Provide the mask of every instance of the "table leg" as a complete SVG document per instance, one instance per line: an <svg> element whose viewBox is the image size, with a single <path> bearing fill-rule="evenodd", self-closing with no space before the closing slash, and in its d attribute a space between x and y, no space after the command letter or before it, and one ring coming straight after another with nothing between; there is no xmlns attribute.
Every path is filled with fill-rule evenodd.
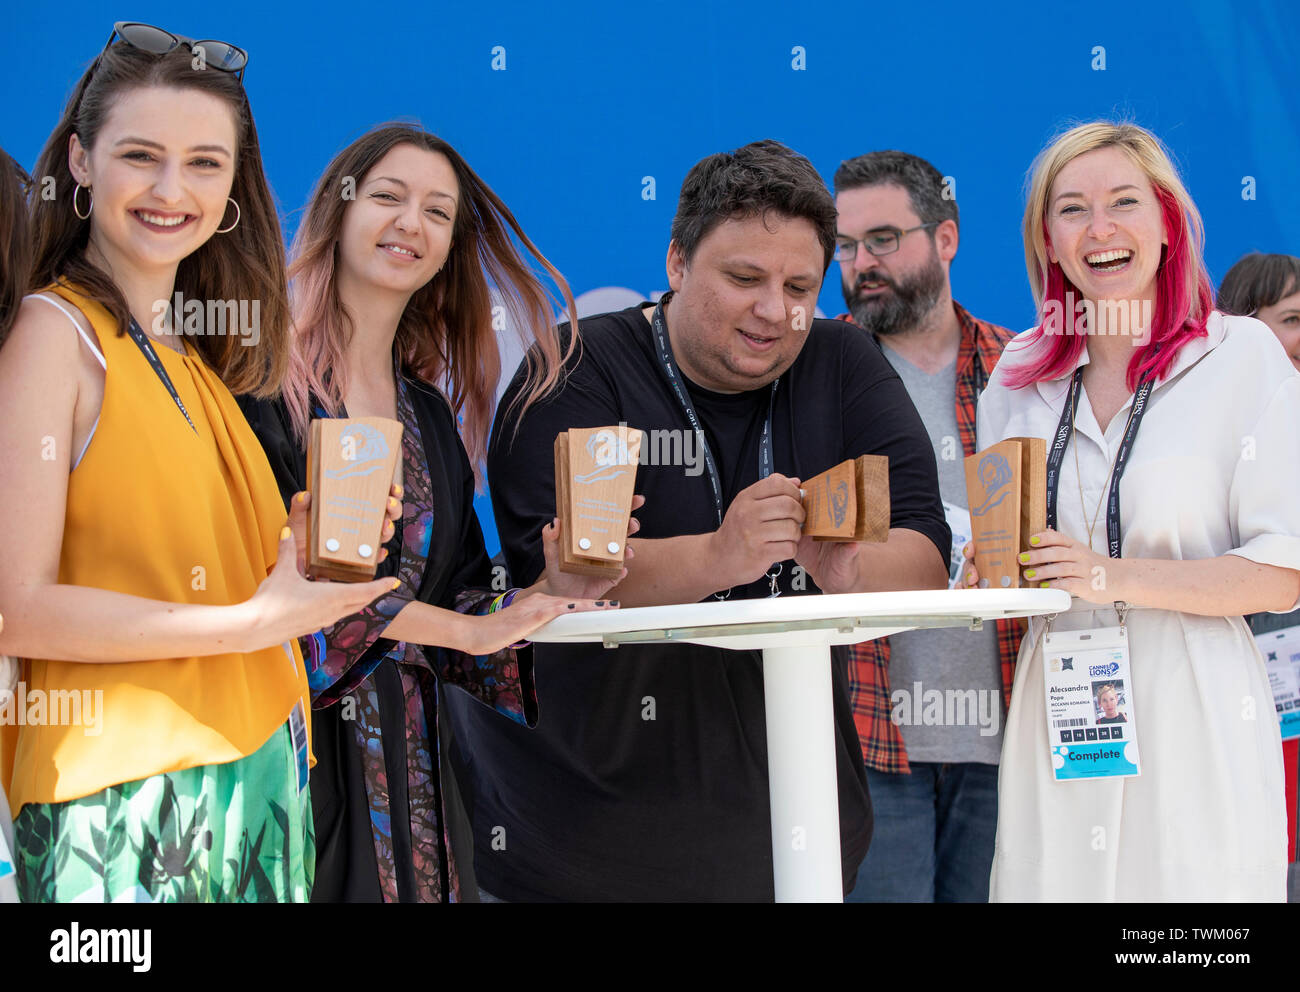
<svg viewBox="0 0 1300 992"><path fill-rule="evenodd" d="M776 902L842 902L843 896L830 648L822 644L767 648L763 650L766 722Z"/></svg>

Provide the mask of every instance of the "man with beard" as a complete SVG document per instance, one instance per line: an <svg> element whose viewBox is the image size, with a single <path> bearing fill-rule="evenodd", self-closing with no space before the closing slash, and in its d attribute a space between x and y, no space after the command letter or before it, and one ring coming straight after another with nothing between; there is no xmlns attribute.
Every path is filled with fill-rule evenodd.
<svg viewBox="0 0 1300 992"><path fill-rule="evenodd" d="M987 901L997 815L997 775L1002 723L1023 628L1011 620L974 632L952 629L918 630L854 647L850 667L850 688L875 814L875 835L850 901ZM843 162L834 177L838 215L836 254L850 319L875 337L915 404L934 446L945 510L954 538L952 573L955 577L969 530L963 458L975 451L976 400L1012 332L974 318L953 300L948 272L959 247L958 208L941 174L929 162L899 151L878 151Z"/></svg>

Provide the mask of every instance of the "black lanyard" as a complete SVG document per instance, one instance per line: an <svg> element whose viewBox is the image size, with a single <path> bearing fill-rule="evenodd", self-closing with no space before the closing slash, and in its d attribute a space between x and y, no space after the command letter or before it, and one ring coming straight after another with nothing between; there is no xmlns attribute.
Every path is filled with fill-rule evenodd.
<svg viewBox="0 0 1300 992"><path fill-rule="evenodd" d="M656 303L652 321L653 333L660 366L672 389L694 432L703 455L710 482L719 528L725 518L720 475L710 449L702 426L689 395L677 373L662 307L671 294L667 294ZM774 470L772 423L775 398L780 378L772 382L768 409L759 442L759 479L768 477ZM780 562L778 572L767 575L775 591L776 576L780 574ZM718 599L725 599L731 594L729 589L726 594L714 594Z"/></svg>
<svg viewBox="0 0 1300 992"><path fill-rule="evenodd" d="M152 344L132 315L129 320L128 331L132 339L142 352L151 367L166 388L193 431L198 433L184 405Z"/></svg>
<svg viewBox="0 0 1300 992"><path fill-rule="evenodd" d="M1108 553L1111 558L1121 558L1120 483L1140 422L1146 411L1148 398L1153 387L1153 379L1147 377L1140 382L1134 397L1128 422L1114 465L1107 501L1107 527ZM1046 484L1047 526L1051 529L1057 529L1057 493L1059 486L1061 464L1065 450L1074 431L1074 420L1081 393L1084 367L1080 366L1073 375L1068 396L1048 456Z"/></svg>

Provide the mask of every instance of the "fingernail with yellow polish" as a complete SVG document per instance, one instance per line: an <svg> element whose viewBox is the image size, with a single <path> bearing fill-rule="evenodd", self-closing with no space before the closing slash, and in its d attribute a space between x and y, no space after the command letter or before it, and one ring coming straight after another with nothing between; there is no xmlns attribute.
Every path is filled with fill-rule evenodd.
<svg viewBox="0 0 1300 992"><path fill-rule="evenodd" d="M1030 557L1028 552L1020 553L1019 558L1020 563L1025 564L1029 564L1029 557Z"/></svg>
<svg viewBox="0 0 1300 992"><path fill-rule="evenodd" d="M1039 584L1041 588L1047 588L1050 586L1050 582L1046 581L1043 581Z"/></svg>
<svg viewBox="0 0 1300 992"><path fill-rule="evenodd" d="M1037 546L1041 540L1038 536L1032 536L1030 540L1031 545Z"/></svg>
<svg viewBox="0 0 1300 992"><path fill-rule="evenodd" d="M1033 569L1029 569L1025 571L1026 577L1031 579L1035 577L1037 571Z"/></svg>
<svg viewBox="0 0 1300 992"><path fill-rule="evenodd" d="M282 528L280 535L280 541L284 541L290 536L291 530L288 526Z"/></svg>
<svg viewBox="0 0 1300 992"><path fill-rule="evenodd" d="M400 579L395 578L392 583L391 587L394 591L400 587Z"/></svg>

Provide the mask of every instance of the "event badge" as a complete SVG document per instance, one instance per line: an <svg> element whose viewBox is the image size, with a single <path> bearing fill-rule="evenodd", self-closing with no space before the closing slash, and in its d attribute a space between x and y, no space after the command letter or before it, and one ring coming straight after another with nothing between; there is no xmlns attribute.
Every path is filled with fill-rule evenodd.
<svg viewBox="0 0 1300 992"><path fill-rule="evenodd" d="M1280 724L1282 740L1300 739L1300 626L1293 626L1276 631L1256 635L1256 641L1265 660L1269 683Z"/></svg>
<svg viewBox="0 0 1300 992"><path fill-rule="evenodd" d="M305 713L301 698L296 702L290 718L291 737L293 745L297 778L297 786L300 794L307 787L309 774L308 741Z"/></svg>
<svg viewBox="0 0 1300 992"><path fill-rule="evenodd" d="M15 873L15 867L13 859L5 839L3 831L0 831L0 881Z"/></svg>
<svg viewBox="0 0 1300 992"><path fill-rule="evenodd" d="M1044 639L1043 660L1049 747L1055 781L1138 776L1140 772L1127 628L1122 626L1058 632L1048 631Z"/></svg>
<svg viewBox="0 0 1300 992"><path fill-rule="evenodd" d="M971 539L971 518L967 509L943 500L943 507L946 521L951 531L950 574L949 589L956 588L960 582L965 561L963 554L964 549Z"/></svg>

